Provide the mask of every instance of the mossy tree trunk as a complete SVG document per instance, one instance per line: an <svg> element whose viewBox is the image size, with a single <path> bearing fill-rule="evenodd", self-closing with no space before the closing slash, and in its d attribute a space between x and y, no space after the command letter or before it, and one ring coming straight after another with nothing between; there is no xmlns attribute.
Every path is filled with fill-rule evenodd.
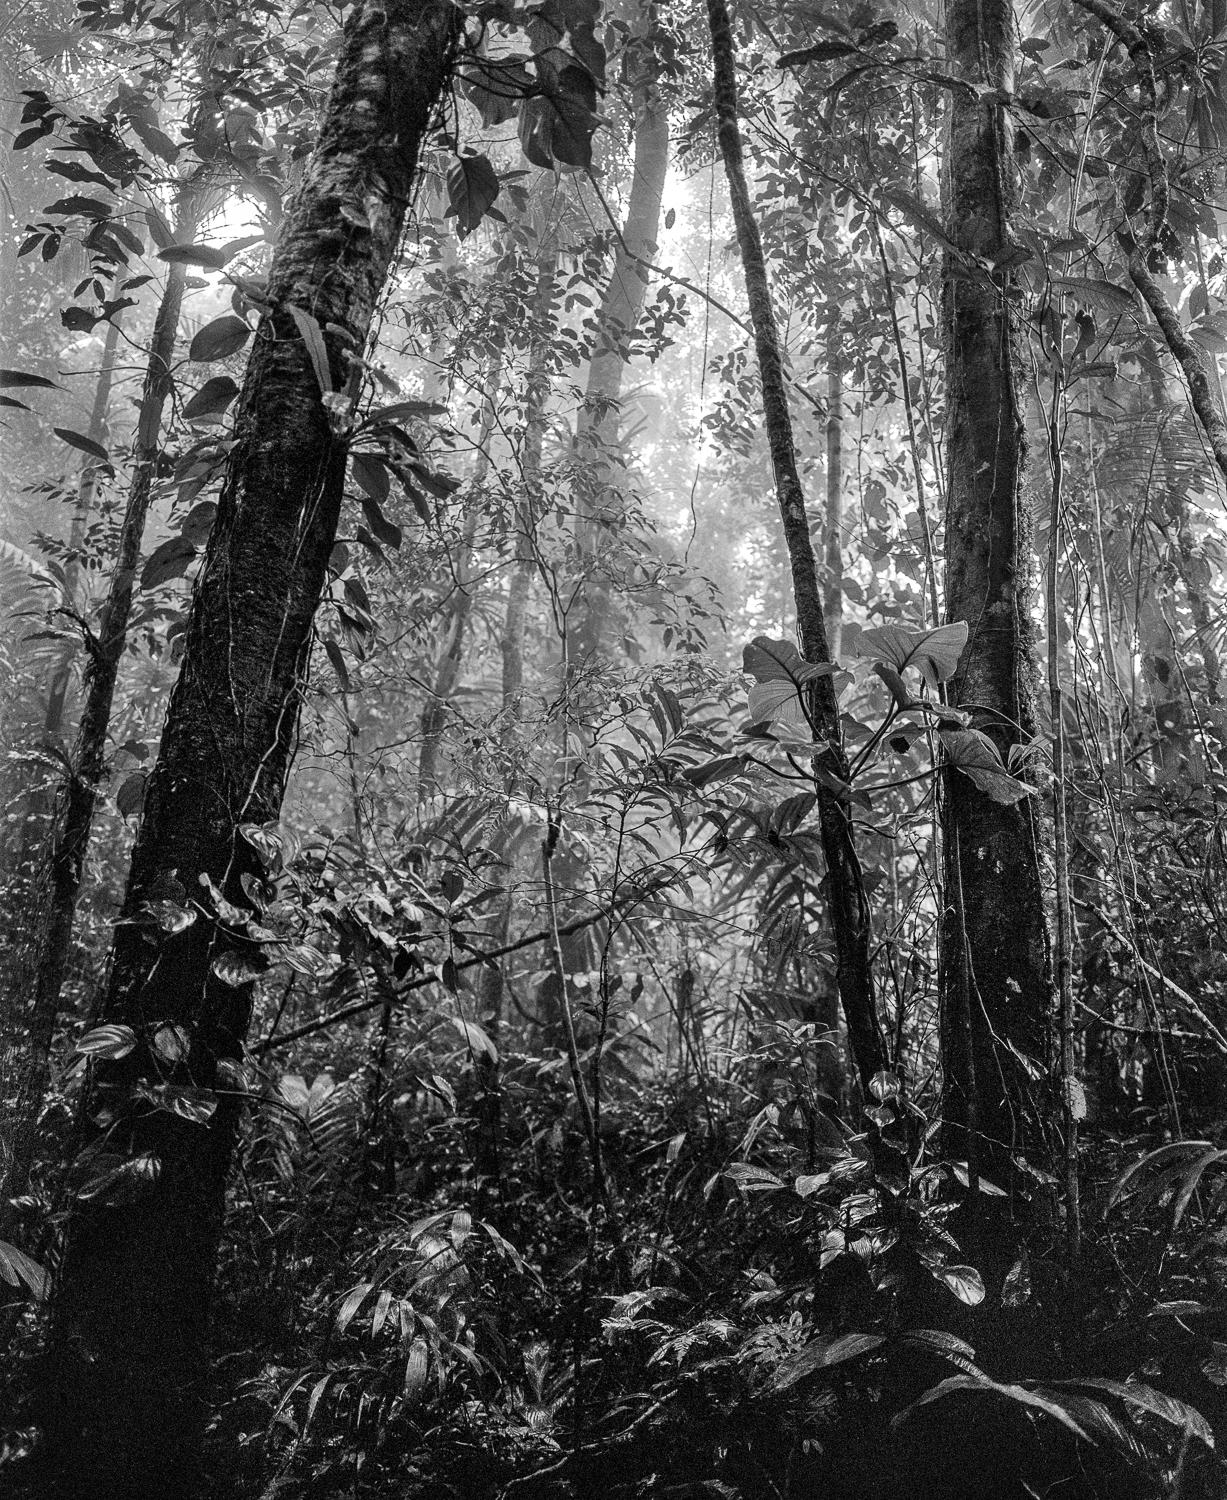
<svg viewBox="0 0 1227 1500"><path fill-rule="evenodd" d="M1011 0L949 0L945 13L949 69L966 85L952 90L945 187L947 230L956 249L947 254L943 309L946 352L948 485L945 541L947 621L966 621L970 635L952 685L951 701L966 708L1004 756L1037 731L1031 526L1023 491L1024 441L1009 272L988 274L981 267L1000 258L1009 246L1017 177L1011 116L998 100L1012 92L1015 66L1015 19ZM1053 996L1045 890L1048 844L1038 797L1006 805L991 799L964 775L945 772L941 813L946 902L941 953L940 1018L949 1153L1004 1186L1017 1178L1010 1157L1036 1149L1044 1133L1039 1081L1048 1058Z"/></svg>

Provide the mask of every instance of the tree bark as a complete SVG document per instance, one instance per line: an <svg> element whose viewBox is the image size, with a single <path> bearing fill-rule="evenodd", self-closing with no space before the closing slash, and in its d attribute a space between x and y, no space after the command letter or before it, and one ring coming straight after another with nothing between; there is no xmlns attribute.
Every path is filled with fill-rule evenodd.
<svg viewBox="0 0 1227 1500"><path fill-rule="evenodd" d="M449 75L462 15L448 0L360 0L347 22L321 134L275 253L268 286L269 306L249 362L217 518L194 595L185 649L136 843L101 1019L134 1028L139 1044L126 1058L97 1064L85 1105L85 1136L119 1156L119 1193L104 1189L73 1202L53 1311L48 1447L61 1488L77 1494L84 1474L92 1495L146 1500L190 1491L200 1443L208 1313L237 1108L233 1093L212 1094L222 1062L240 1057L250 1014L250 986L231 987L217 974L215 961L240 946L223 922L198 905L206 875L241 909L252 910L240 879L263 868L241 829L277 820L292 754L313 625L339 518L348 448L348 413L343 396L325 403L304 328L323 341L332 389L343 390L350 376L345 353L363 349L398 246L420 151ZM203 1120L180 1117L153 1090L164 1085L201 1090ZM182 1027L189 1044L186 1058L171 1062L150 1043L166 1022ZM110 1115L104 1139L96 1134L101 1111Z"/></svg>
<svg viewBox="0 0 1227 1500"><path fill-rule="evenodd" d="M751 208L739 122L733 39L726 0L708 0L715 78L714 99L720 149L725 166L747 290L763 395L764 413L779 506L789 555L802 655L812 663L831 660L804 495L798 467L778 332L759 230ZM832 924L836 941L838 982L851 1046L866 1097L871 1078L889 1065L886 1044L877 1013L870 956L869 910L848 805L820 786L817 790L822 840L828 867ZM830 743L833 773L846 781L849 770L842 743L839 708L830 677L823 676L813 685L813 704L820 733Z"/></svg>
<svg viewBox="0 0 1227 1500"><path fill-rule="evenodd" d="M596 331L583 402L576 419L575 452L578 467L576 533L586 572L582 609L569 654L572 669L599 659L610 608L609 576L601 560L601 541L623 518L618 490L620 398L629 356L628 346L647 298L647 274L640 262L655 258L669 147L668 109L660 91L651 38L655 0L639 0L631 38L642 46L630 58L634 65L632 96L635 121L632 177L626 217L596 320Z"/></svg>
<svg viewBox="0 0 1227 1500"><path fill-rule="evenodd" d="M1000 257L1009 244L1017 171L1010 115L1001 104L974 91L998 90L1009 98L1014 80L1015 22L1011 0L948 0L945 37L951 70L969 86L953 90L948 147L946 220L956 250L948 253L943 305L947 390L946 618L969 624L968 642L951 686L951 702L965 707L1002 753L1036 734L1036 653L1031 611L1034 563L1022 486L1025 454L1016 365L1016 340L1006 296L1010 273L988 276L974 266ZM955 770L944 773L941 820L947 898L941 947L940 1020L948 1151L1003 1186L1017 1178L1010 1157L1039 1143L1041 1114L1027 1073L1046 1063L1054 1005L1044 887L1048 848L1037 798L1002 806Z"/></svg>

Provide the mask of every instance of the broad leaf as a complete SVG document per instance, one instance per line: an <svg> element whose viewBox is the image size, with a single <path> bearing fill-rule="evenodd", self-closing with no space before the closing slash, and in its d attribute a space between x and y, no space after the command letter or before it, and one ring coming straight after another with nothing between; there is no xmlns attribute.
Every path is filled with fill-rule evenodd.
<svg viewBox="0 0 1227 1500"><path fill-rule="evenodd" d="M1083 1441L1090 1442L1090 1437L1057 1399L1038 1393L1020 1385L1000 1384L982 1375L963 1374L949 1377L927 1391L916 1401L899 1413L893 1420L893 1425L898 1425L905 1420L919 1407L955 1394L969 1392L993 1394L1040 1411L1054 1418Z"/></svg>
<svg viewBox="0 0 1227 1500"><path fill-rule="evenodd" d="M83 1055L114 1060L124 1057L135 1048L137 1039L134 1031L129 1026L108 1023L91 1029L78 1040L75 1050Z"/></svg>
<svg viewBox="0 0 1227 1500"><path fill-rule="evenodd" d="M214 377L207 381L185 405L183 415L188 421L212 417L224 413L239 392L239 387L231 377L223 375Z"/></svg>
<svg viewBox="0 0 1227 1500"><path fill-rule="evenodd" d="M948 763L970 778L979 789L996 802L1009 805L1036 793L1036 788L1012 776L1004 766L993 742L981 732L973 729L943 729L939 731Z"/></svg>
<svg viewBox="0 0 1227 1500"><path fill-rule="evenodd" d="M1212 1448L1215 1444L1214 1433L1202 1414L1186 1403L1141 1383L1100 1377L1085 1377L1051 1383L1057 1387L1089 1387L1111 1395L1130 1405L1147 1412L1197 1438Z"/></svg>
<svg viewBox="0 0 1227 1500"><path fill-rule="evenodd" d="M462 240L477 227L483 217L498 197L501 185L497 174L486 157L470 155L457 158L448 170L447 183L449 201L445 217L456 216L458 237Z"/></svg>
<svg viewBox="0 0 1227 1500"><path fill-rule="evenodd" d="M771 1389L776 1392L787 1390L801 1380L820 1370L830 1368L876 1350L886 1343L886 1336L854 1332L835 1339L820 1339L814 1341L782 1363L775 1372L770 1383Z"/></svg>
<svg viewBox="0 0 1227 1500"><path fill-rule="evenodd" d="M214 320L199 330L192 340L189 351L189 358L195 362L206 362L227 358L241 350L251 336L251 327L245 320L235 315L231 314Z"/></svg>
<svg viewBox="0 0 1227 1500"><path fill-rule="evenodd" d="M734 1163L726 1169L723 1175L746 1191L759 1191L781 1189L787 1186L778 1176L763 1168L746 1163Z"/></svg>
<svg viewBox="0 0 1227 1500"><path fill-rule="evenodd" d="M961 1301L969 1306L978 1306L985 1298L985 1287L979 1273L973 1266L957 1265L932 1264L927 1267L933 1277L944 1285Z"/></svg>
<svg viewBox="0 0 1227 1500"><path fill-rule="evenodd" d="M165 1062L172 1065L185 1061L189 1055L191 1046L190 1038L185 1028L175 1023L168 1022L158 1027L152 1038L152 1050Z"/></svg>
<svg viewBox="0 0 1227 1500"><path fill-rule="evenodd" d="M306 346L321 394L328 395L333 389L331 373L327 349L319 323L313 316L297 306L287 303L286 308L294 322Z"/></svg>
<svg viewBox="0 0 1227 1500"><path fill-rule="evenodd" d="M497 1047L482 1027L464 1018L451 1017L451 1023L465 1041L472 1052L487 1058L492 1062L497 1062L499 1056Z"/></svg>
<svg viewBox="0 0 1227 1500"><path fill-rule="evenodd" d="M936 629L913 631L900 626L888 625L862 631L858 643L858 656L875 657L901 674L909 667L917 668L931 687L951 679L968 637L967 622L960 621Z"/></svg>
<svg viewBox="0 0 1227 1500"><path fill-rule="evenodd" d="M839 669L834 663L814 663L806 661L792 642L759 636L743 648L743 670L755 680L749 694L749 717L752 724L779 723L808 724L800 693L806 685L821 677L834 675Z"/></svg>
<svg viewBox="0 0 1227 1500"><path fill-rule="evenodd" d="M197 555L197 547L185 536L176 536L162 543L150 556L141 573L141 587L148 592L167 582L184 576Z"/></svg>

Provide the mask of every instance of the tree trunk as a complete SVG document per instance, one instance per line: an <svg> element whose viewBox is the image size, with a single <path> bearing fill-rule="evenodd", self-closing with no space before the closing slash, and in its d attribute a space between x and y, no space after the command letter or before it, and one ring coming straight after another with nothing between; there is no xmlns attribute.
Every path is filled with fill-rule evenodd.
<svg viewBox="0 0 1227 1500"><path fill-rule="evenodd" d="M989 277L976 266L1001 257L1009 243L1016 174L1011 116L986 90L1009 97L1013 85L1015 30L1012 0L949 0L945 15L950 70L972 87L954 88L948 147L946 221L957 250L949 253L943 305L946 350L948 483L946 529L947 621L967 621L970 633L950 694L1005 755L1011 745L1030 740L1037 730L1030 524L1022 493L1024 442L1016 372L1016 338L1006 297L1010 273ZM1036 1146L1043 1132L1027 1071L1045 1066L1054 1002L1044 887L1048 849L1037 798L1006 805L994 802L963 774L945 771L941 818L947 900L941 949L940 1015L948 1152L1003 1185L1017 1177L1009 1158Z"/></svg>
<svg viewBox="0 0 1227 1500"><path fill-rule="evenodd" d="M628 342L634 332L646 299L647 275L639 261L652 259L656 252L662 198L668 163L669 129L667 105L661 96L651 38L655 0L637 0L631 38L642 46L628 53L628 65L633 66L632 93L635 121L632 177L625 222L598 313L584 400L576 419L575 454L578 466L576 534L587 573L580 614L569 653L572 669L599 659L610 609L608 573L601 560L601 540L620 522L622 509L618 491L620 398L629 356Z"/></svg>
<svg viewBox="0 0 1227 1500"><path fill-rule="evenodd" d="M715 69L714 99L720 146L729 186L755 338L767 432L785 538L788 548L802 654L811 663L831 660L803 489L799 474L778 334L759 229L753 215L745 171L740 129L732 34L726 0L707 0ZM869 910L848 805L820 786L817 790L822 840L828 867L832 923L836 942L838 982L852 1050L867 1098L870 1079L889 1064L886 1044L877 1014L870 957ZM815 682L812 696L819 730L833 749L833 773L846 781L849 767L842 746L839 707L829 676Z"/></svg>
<svg viewBox="0 0 1227 1500"><path fill-rule="evenodd" d="M843 601L842 538L843 510L843 483L842 442L844 415L843 392L843 363L839 322L833 315L828 329L827 350L827 396L826 449L827 459L824 540L825 587L824 604L824 619L831 660L839 661L842 643Z"/></svg>
<svg viewBox="0 0 1227 1500"><path fill-rule="evenodd" d="M475 580L474 551L477 523L481 507L479 493L490 468L489 446L494 432L500 371L493 357L487 376L480 423L477 457L470 487L476 492L469 502L461 539L460 553L455 570L454 585L430 694L421 716L422 741L418 772L419 800L437 792L438 759L449 707L457 687L473 605Z"/></svg>
<svg viewBox="0 0 1227 1500"><path fill-rule="evenodd" d="M542 217L538 230L544 242L538 252L536 281L530 313L531 340L525 386L521 472L521 500L516 508L513 570L509 585L502 642L502 745L512 752L518 739L524 676L524 648L535 559L534 533L541 513L541 482L545 405L548 393L547 362L557 263L552 233ZM475 1168L485 1191L498 1185L501 1172L499 1146L501 1099L498 1064L484 1052L477 1061L477 1092L475 1102ZM492 868L507 866L504 887L498 898L489 934L494 950L507 945L515 896L509 886L515 858L515 838L500 830L492 845ZM505 982L502 965L496 960L483 968L478 988L479 1020L497 1047L501 1031Z"/></svg>
<svg viewBox="0 0 1227 1500"><path fill-rule="evenodd" d="M77 555L83 543L97 488L98 461L87 459L80 471L77 499L70 532L72 555L65 566L65 594L70 603L74 600L79 570ZM108 321L102 357L102 362L87 434L93 442L106 446L107 420L122 316L122 309ZM44 720L44 735L49 742L56 742L62 734L75 649L70 645L61 656L52 680Z"/></svg>
<svg viewBox="0 0 1227 1500"><path fill-rule="evenodd" d="M275 252L268 288L269 308L249 362L226 479L193 602L181 672L172 698L135 848L101 1019L134 1028L139 1044L126 1058L97 1064L85 1105L86 1135L107 1110L106 1151L119 1154L118 1179L73 1205L53 1311L48 1447L63 1488L77 1494L84 1474L93 1495L135 1500L188 1493L200 1442L208 1312L237 1109L232 1095L212 1095L221 1063L241 1056L250 1010L250 986L227 986L215 964L241 944L202 904L202 877L209 877L235 906L251 911L240 877L260 874L260 857L241 829L277 820L291 758L316 612L338 521L349 444L344 397L325 404L304 329L323 341L332 388L343 389L350 375L344 354L365 348L377 302L395 257L423 142L450 72L461 14L448 0L360 0L347 22L321 135ZM183 1029L189 1053L179 1061L153 1050L153 1033L169 1022ZM162 1084L189 1094L153 1094Z"/></svg>

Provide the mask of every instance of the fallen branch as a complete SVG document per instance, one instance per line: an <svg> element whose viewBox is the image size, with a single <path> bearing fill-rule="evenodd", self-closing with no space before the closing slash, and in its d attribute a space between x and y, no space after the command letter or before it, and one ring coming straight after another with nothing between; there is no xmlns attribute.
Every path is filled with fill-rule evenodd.
<svg viewBox="0 0 1227 1500"><path fill-rule="evenodd" d="M277 1037L270 1036L251 1049L253 1056L261 1056L274 1049L316 1033L340 1022L380 1006L384 1002L381 996L353 1003ZM553 930L544 930L527 936L487 953L481 954L455 965L456 971L461 972L483 965L491 964L503 957L538 943L553 940ZM606 917L605 911L584 917L558 929L558 936L567 936L593 925ZM438 975L430 974L416 979L402 986L395 998L400 999L408 994L440 982Z"/></svg>

